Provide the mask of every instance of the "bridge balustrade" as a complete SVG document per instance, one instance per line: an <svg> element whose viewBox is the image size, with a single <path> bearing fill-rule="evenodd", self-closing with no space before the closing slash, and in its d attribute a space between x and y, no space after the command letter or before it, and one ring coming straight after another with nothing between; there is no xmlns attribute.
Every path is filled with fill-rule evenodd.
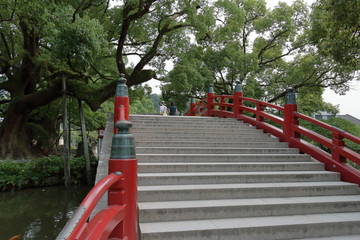
<svg viewBox="0 0 360 240"><path fill-rule="evenodd" d="M360 165L360 154L346 147L344 139L360 144L360 138L335 127L302 114L297 111L296 97L293 88L288 89L285 99L285 103L284 107L243 96L240 82L235 87L234 95L215 95L212 86L210 86L207 98L195 103L194 99L191 100L190 109L186 112L185 116L208 116L224 118L234 118L241 120L267 132L279 138L280 141L289 143L289 147L297 148L302 152L310 155L317 160L324 163L326 170L335 171L341 173L341 180L354 183L360 184L360 172L356 169L347 164L347 161ZM311 130L299 125L299 119L330 131L333 137L332 139L323 136ZM304 139L304 137L308 138L321 145L329 149L329 152L322 150Z"/></svg>
<svg viewBox="0 0 360 240"><path fill-rule="evenodd" d="M133 136L128 132L132 125L129 121L129 103L128 90L126 84L126 80L121 73L115 96L114 119L114 132L109 163L109 175L99 181L89 193L75 213L58 236L56 240L104 240L106 239L137 240L137 162ZM88 222L90 215L99 201L106 191L108 191L108 206L100 211Z"/></svg>

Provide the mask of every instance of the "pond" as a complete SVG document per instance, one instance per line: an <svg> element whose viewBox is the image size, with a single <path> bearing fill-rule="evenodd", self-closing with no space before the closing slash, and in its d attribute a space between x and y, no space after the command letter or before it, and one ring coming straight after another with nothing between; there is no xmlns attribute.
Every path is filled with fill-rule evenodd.
<svg viewBox="0 0 360 240"><path fill-rule="evenodd" d="M17 235L21 235L19 239L30 240L55 239L61 230L74 213L89 191L89 187L74 187L68 190L62 186L51 187L30 189L14 192L4 192L0 193L0 238L6 240Z"/></svg>

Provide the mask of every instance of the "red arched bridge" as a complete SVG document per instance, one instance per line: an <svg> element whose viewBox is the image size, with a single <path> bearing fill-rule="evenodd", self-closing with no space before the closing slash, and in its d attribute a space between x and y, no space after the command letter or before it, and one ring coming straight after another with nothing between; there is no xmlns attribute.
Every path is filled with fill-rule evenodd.
<svg viewBox="0 0 360 240"><path fill-rule="evenodd" d="M107 149L103 147L100 163L108 168L108 175L95 185L57 239L143 239L265 239L360 239L360 172L346 162L360 165L360 155L345 146L345 139L360 144L358 137L299 113L293 88L288 90L283 107L242 96L240 83L236 85L234 94L216 96L211 86L206 98L196 103L193 99L185 117L143 116L129 116L129 101L125 79L121 76L116 91L114 121L115 126L110 150L110 140ZM299 125L300 119L332 132L332 140ZM93 210L106 191L108 200L101 210L91 216ZM308 139L323 146L326 152L304 139ZM112 124L107 124L108 140L112 134Z"/></svg>

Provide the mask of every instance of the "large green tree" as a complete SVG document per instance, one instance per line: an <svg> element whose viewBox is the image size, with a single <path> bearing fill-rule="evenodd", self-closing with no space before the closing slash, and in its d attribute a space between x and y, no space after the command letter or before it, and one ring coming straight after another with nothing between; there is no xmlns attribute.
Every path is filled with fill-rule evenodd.
<svg viewBox="0 0 360 240"><path fill-rule="evenodd" d="M41 149L38 135L33 130L34 124L45 132L54 125L59 116L55 110L50 114L45 111L37 116L36 122L32 119L35 111L49 104L61 96L61 82L64 77L67 82L67 94L84 101L94 111L98 109L100 104L114 95L118 73L125 73L129 87L143 83L155 77L157 71L161 75L161 68L155 71L153 66L161 66L166 58L176 55L186 45L185 31L201 30L207 15L206 0L157 0L128 0L120 1L118 6L110 9L110 0L40 0L36 1L22 0L3 0L0 4L0 108L1 112L0 143L0 158L24 158L40 152L34 152L34 148ZM127 58L131 55L138 56L138 61L130 66Z"/></svg>
<svg viewBox="0 0 360 240"><path fill-rule="evenodd" d="M177 60L174 68L165 80L169 83L163 86L164 96L177 96L177 102L182 101L183 97L204 97L209 83L213 83L216 92L220 94L232 94L236 81L240 81L243 86L245 96L256 98L271 102L281 102L288 88L293 86L299 93L299 97L306 99L314 99L312 111L320 110L330 106L322 101L321 95L324 88L331 87L341 90L346 88L350 77L354 74L352 70L335 62L330 58L317 54L315 48L308 42L309 24L309 8L301 1L296 1L291 5L281 3L273 9L267 9L265 1L259 0L219 0L214 5L214 10L216 21L209 29L208 34L197 39L196 46Z"/></svg>

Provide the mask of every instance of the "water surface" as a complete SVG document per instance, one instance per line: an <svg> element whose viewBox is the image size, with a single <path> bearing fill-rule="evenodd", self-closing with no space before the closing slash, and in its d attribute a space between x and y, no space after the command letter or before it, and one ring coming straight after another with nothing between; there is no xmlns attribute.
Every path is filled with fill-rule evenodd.
<svg viewBox="0 0 360 240"><path fill-rule="evenodd" d="M85 197L89 190L87 187L75 187L69 190L62 186L53 187L29 189L15 192L4 192L0 193L0 240L7 240L16 235L22 235L19 239L30 240L55 239L63 227L70 218Z"/></svg>

